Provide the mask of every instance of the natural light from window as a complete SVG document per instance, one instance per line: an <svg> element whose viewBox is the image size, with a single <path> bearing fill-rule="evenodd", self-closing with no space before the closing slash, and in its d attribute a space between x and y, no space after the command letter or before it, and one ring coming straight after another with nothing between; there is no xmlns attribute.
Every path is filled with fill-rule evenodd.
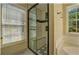
<svg viewBox="0 0 79 59"><path fill-rule="evenodd" d="M12 5L7 4L3 4L2 7L2 32L3 40L3 44L14 42L18 41L23 40L24 28L24 19L25 11Z"/></svg>

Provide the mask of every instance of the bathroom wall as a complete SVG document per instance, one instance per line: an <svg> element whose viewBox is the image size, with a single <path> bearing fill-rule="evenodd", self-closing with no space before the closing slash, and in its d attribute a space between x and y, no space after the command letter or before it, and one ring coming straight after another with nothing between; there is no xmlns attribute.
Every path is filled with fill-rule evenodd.
<svg viewBox="0 0 79 59"><path fill-rule="evenodd" d="M66 24L67 26L66 21L67 23L66 19L67 20L66 16L67 12L66 11L68 6L72 5L74 4L70 4L66 3L67 4L62 4L63 6L63 34L66 34L67 30L66 32L67 27Z"/></svg>
<svg viewBox="0 0 79 59"><path fill-rule="evenodd" d="M67 29L66 24L67 26L66 21L67 19L66 16L67 11L66 13L66 8L71 5L74 5L72 4L53 4L55 5L51 4L50 3L49 10L49 14L50 22L49 20L50 24L49 22L50 27L49 25L50 29L49 27L50 34L49 37L50 41L49 39L50 43L49 44L49 49L50 53L53 52L55 53L53 54L65 54L65 50L64 52L63 49L65 46L70 46L70 47L74 46L75 47L79 47L79 42L78 44L79 40L79 35L77 34L67 34L66 31L66 27ZM52 43L52 47L51 45ZM66 43L66 44L65 45L65 43ZM53 49L54 49L54 50L53 51Z"/></svg>
<svg viewBox="0 0 79 59"><path fill-rule="evenodd" d="M54 38L55 42L54 40L55 44L55 48L54 46L55 50L55 53L58 54L59 54L63 44L63 19L62 15L63 13L62 8L62 4L54 4Z"/></svg>
<svg viewBox="0 0 79 59"><path fill-rule="evenodd" d="M66 22L67 22L67 17L66 17L66 14L67 13L66 11L68 6L71 6L76 4L63 4L63 18L64 20L63 20L63 34L64 34L64 43L67 43L68 46L70 45L70 46L73 46L74 47L74 46L79 46L79 43L78 43L79 42L79 34L77 33L76 35L75 33L67 33L67 30L66 29L68 28L66 27L67 26L67 23ZM69 44L69 45L68 44Z"/></svg>
<svg viewBox="0 0 79 59"><path fill-rule="evenodd" d="M56 55L57 54L69 54L65 52L67 51L64 51L63 49L65 48L65 50L67 49L65 47L67 47L68 49L67 50L70 49L72 50L71 46L72 47L75 49L74 51L76 51L77 48L78 50L79 45L78 41L79 43L79 34L75 34L67 33L67 16L66 18L67 14L66 16L67 12L66 11L68 6L75 5L73 4L54 4L54 44L55 42L54 47ZM76 54L76 52L73 52L74 53ZM71 55L72 53L72 52L70 53Z"/></svg>
<svg viewBox="0 0 79 59"><path fill-rule="evenodd" d="M65 54L63 55L70 54L79 54L78 51L79 53L79 34L69 33L67 33L67 16L66 18L67 14L67 11L66 10L68 9L66 8L75 4L71 4L67 3L66 4L62 4L63 8L62 7L63 14L62 12L63 18L63 25L62 23L63 27L63 30L62 28L63 32L63 43L62 47L58 52L57 50L57 54ZM58 8L59 8L59 7L58 6ZM56 41L56 43L57 43L57 42Z"/></svg>
<svg viewBox="0 0 79 59"><path fill-rule="evenodd" d="M27 15L26 17L27 13L26 13L25 18L24 22L25 21L24 25L25 23L24 30L25 32L24 33L25 37L24 35L24 40L12 43L6 44L7 45L2 45L1 52L1 54L17 54L23 52L27 49ZM26 6L27 8L26 4L12 4L15 6L19 8L21 8L25 10L26 11L27 11L27 10Z"/></svg>

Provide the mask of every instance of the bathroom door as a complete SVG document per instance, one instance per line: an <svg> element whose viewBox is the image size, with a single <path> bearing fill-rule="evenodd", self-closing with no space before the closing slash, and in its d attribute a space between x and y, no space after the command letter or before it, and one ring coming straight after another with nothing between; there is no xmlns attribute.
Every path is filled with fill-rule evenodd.
<svg viewBox="0 0 79 59"><path fill-rule="evenodd" d="M31 50L36 54L45 55L49 54L48 50L49 50L48 44L49 45L48 41L49 43L48 38L49 33L47 32L49 32L48 27L48 4L36 4L34 5L30 8L28 12L29 12L29 25L28 23L29 27L28 25L29 29L28 28L29 32L29 41L28 39L29 43L29 49Z"/></svg>

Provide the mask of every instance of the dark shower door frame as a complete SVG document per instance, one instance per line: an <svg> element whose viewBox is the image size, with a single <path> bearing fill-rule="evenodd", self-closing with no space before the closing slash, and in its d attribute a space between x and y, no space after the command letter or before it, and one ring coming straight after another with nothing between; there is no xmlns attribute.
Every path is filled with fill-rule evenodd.
<svg viewBox="0 0 79 59"><path fill-rule="evenodd" d="M28 35L28 46L29 50L31 50L34 54L38 55L38 53L37 53L30 48L29 45L29 12L30 10L40 4L38 3L35 4L30 8L27 10L28 17L28 21L27 26L28 24L28 31L27 29ZM47 4L48 17L48 34L47 47L47 55L49 55L49 4Z"/></svg>

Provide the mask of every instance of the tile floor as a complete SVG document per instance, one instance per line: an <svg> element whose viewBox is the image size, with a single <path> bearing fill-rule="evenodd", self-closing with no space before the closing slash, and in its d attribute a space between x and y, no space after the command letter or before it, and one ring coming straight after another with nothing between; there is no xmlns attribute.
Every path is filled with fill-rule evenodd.
<svg viewBox="0 0 79 59"><path fill-rule="evenodd" d="M28 49L26 51L20 54L21 55L35 55L33 52Z"/></svg>

